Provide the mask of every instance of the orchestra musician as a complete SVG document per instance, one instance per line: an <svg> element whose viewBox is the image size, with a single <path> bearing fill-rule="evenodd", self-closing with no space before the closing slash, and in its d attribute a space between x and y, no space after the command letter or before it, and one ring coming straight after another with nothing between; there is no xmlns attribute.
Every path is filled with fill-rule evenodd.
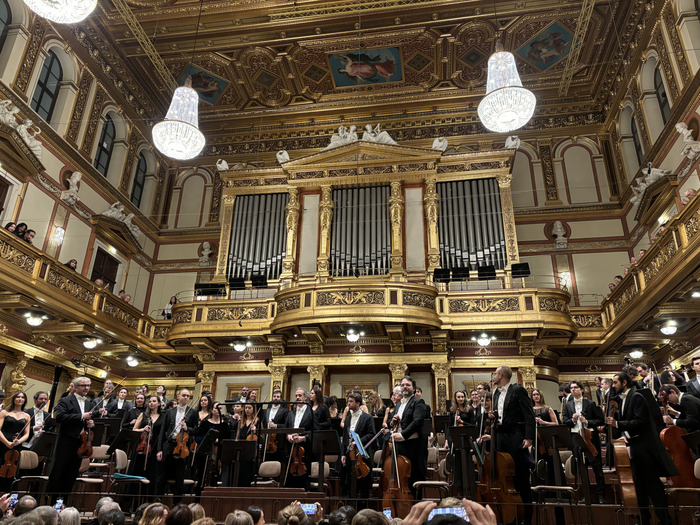
<svg viewBox="0 0 700 525"><path fill-rule="evenodd" d="M651 499L659 524L669 525L671 521L668 511L668 500L660 477L668 477L679 474L661 441L655 425L652 420L649 408L642 395L634 390L632 378L624 371L613 376L613 385L618 393L621 407L614 417L606 417L606 423L617 429L616 433L625 438L629 447L631 464L637 498L640 509L642 525L648 525L652 522L648 503Z"/></svg>
<svg viewBox="0 0 700 525"><path fill-rule="evenodd" d="M382 424L382 428L388 432L390 424L396 410L397 405L402 400L401 386L396 386L393 390L390 399L389 405L386 409Z"/></svg>
<svg viewBox="0 0 700 525"><path fill-rule="evenodd" d="M468 405L469 413L469 423L474 424L481 419L481 416L483 409L481 401L481 396L477 389L473 389L470 393L470 404ZM465 393L466 396L466 390Z"/></svg>
<svg viewBox="0 0 700 525"><path fill-rule="evenodd" d="M127 387L120 387L116 398L110 400L106 407L108 415L107 417L123 419L124 415L130 410L132 406L131 402L127 400L128 392Z"/></svg>
<svg viewBox="0 0 700 525"><path fill-rule="evenodd" d="M669 403L680 407L680 414L675 418L670 415L663 415L664 423L669 426L677 426L684 429L689 433L700 430L700 400L686 393L682 393L675 385L665 385L661 387L660 395L665 394Z"/></svg>
<svg viewBox="0 0 700 525"><path fill-rule="evenodd" d="M214 449L211 455L212 459L216 461L217 468L213 468L214 476L215 480L223 479L221 473L218 468L221 456L221 452L219 444L222 440L231 438L231 433L230 424L227 416L222 413L222 404L218 402L214 402L212 412L210 416L200 422L199 431L202 436L206 436L210 429L218 432L218 436L214 444ZM216 481L212 481L211 485L216 486Z"/></svg>
<svg viewBox="0 0 700 525"><path fill-rule="evenodd" d="M659 378L656 374L652 374L649 368L646 364L642 363L638 363L634 366L636 366L638 374L641 378L637 383L636 387L641 389L642 388L653 388L653 392L658 393L661 386Z"/></svg>
<svg viewBox="0 0 700 525"><path fill-rule="evenodd" d="M21 391L17 391L10 399L8 410L0 414L0 463L4 464L5 458L5 453L10 450L21 450L21 445L29 439L29 426L30 417L24 410L27 400L26 394ZM0 477L0 489L3 493L9 491L14 480L14 475L9 476Z"/></svg>
<svg viewBox="0 0 700 525"><path fill-rule="evenodd" d="M137 475L142 475L147 478L150 482L147 488L147 495L153 495L155 487L159 486L163 468L163 463L157 460L157 441L160 435L164 419L162 415L162 409L160 400L155 394L149 397L146 411L140 414L137 419L134 426L134 431L146 433L143 450L137 453L136 464L134 471Z"/></svg>
<svg viewBox="0 0 700 525"><path fill-rule="evenodd" d="M496 450L510 454L514 462L515 468L515 474L513 480L514 487L520 495L525 507L523 522L527 525L531 523L532 513L532 499L530 483L530 468L532 461L529 451L535 436L535 415L527 392L522 386L510 383L512 372L511 368L507 366L499 366L493 374L492 382L496 388L493 395L493 404L498 420L498 430L496 436Z"/></svg>
<svg viewBox="0 0 700 525"><path fill-rule="evenodd" d="M377 392L371 391L367 397L367 408L370 416L382 418L385 416L386 408L383 403L381 396L379 396Z"/></svg>
<svg viewBox="0 0 700 525"><path fill-rule="evenodd" d="M572 433L580 434L586 429L591 430L591 440L597 451L597 455L584 453L585 463L590 465L595 475L597 496L600 504L605 504L605 486L601 460L601 444L596 428L604 424L604 416L600 407L590 400L583 397L583 386L579 381L575 380L570 383L572 398L565 405L561 421L570 428ZM577 457L581 452L574 441L574 453Z"/></svg>
<svg viewBox="0 0 700 525"><path fill-rule="evenodd" d="M459 390L454 393L451 407L449 417L450 426L454 427L463 426L466 424L475 424L475 420L471 410L471 406L467 404L466 397L466 391ZM452 465L454 476L454 486L462 486L461 465L461 447L454 448L451 433L447 428L446 434L445 449L451 451L452 455ZM473 393L477 393L474 389Z"/></svg>
<svg viewBox="0 0 700 525"><path fill-rule="evenodd" d="M99 394L97 402L98 402L97 406L93 408L98 408L97 413L101 417L108 417L108 406L112 399L112 395L114 391L115 386L111 380L107 379L104 384L103 391Z"/></svg>
<svg viewBox="0 0 700 525"><path fill-rule="evenodd" d="M272 404L268 408L264 410L261 418L264 427L272 429L279 428L286 428L289 412L287 408L281 405L282 397L282 393L280 389L276 388L273 392L272 397ZM266 450L270 448L268 445L270 441L275 441L277 451L273 452L266 451L265 460L276 460L280 461L285 457L284 448L279 434L270 434L266 436L265 442Z"/></svg>
<svg viewBox="0 0 700 525"><path fill-rule="evenodd" d="M32 419L29 428L29 439L22 444L26 448L30 448L36 441L35 436L39 436L42 432L52 430L55 425L54 421L45 409L48 402L48 394L43 391L38 391L33 395L34 403L34 407L24 410Z"/></svg>
<svg viewBox="0 0 700 525"><path fill-rule="evenodd" d="M330 430L331 428L330 413L328 408L323 401L323 395L321 389L316 385L309 393L309 400L311 403L314 416L315 430Z"/></svg>
<svg viewBox="0 0 700 525"><path fill-rule="evenodd" d="M686 382L686 391L688 394L698 398L700 398L700 356L692 357L691 363L691 367L695 372L695 376L691 381Z"/></svg>
<svg viewBox="0 0 700 525"><path fill-rule="evenodd" d="M304 453L303 461L306 467L306 474L300 475L289 475L286 479L286 486L291 487L300 487L308 490L309 477L311 470L311 458L312 454L311 435L312 430L315 430L315 418L311 409L305 404L307 401L307 391L302 388L297 388L295 392L295 399L298 404L294 405L294 409L288 413L287 428L303 430L299 433L287 434L287 441L292 444L293 449L290 455L291 461L291 454L299 454L303 447Z"/></svg>
<svg viewBox="0 0 700 525"><path fill-rule="evenodd" d="M397 453L408 458L411 463L411 475L409 479L409 486L415 498L414 482L426 480L426 473L427 449L422 433L423 429L423 422L427 416L427 408L423 399L415 395L415 381L409 376L405 376L401 381L400 385L402 393L402 398L392 418L392 427L398 426L399 430L393 432L392 437L396 444Z"/></svg>
<svg viewBox="0 0 700 525"><path fill-rule="evenodd" d="M343 494L359 498L357 508L364 508L368 499L372 481L371 474L356 480L357 495L351 495L353 469L349 455L350 447L353 442L350 432L351 429L359 436L364 446L373 438L375 432L374 421L372 417L360 409L362 398L361 394L353 393L348 394L347 399L348 414L344 426L342 442L344 454L341 458ZM371 469L371 457L363 459Z"/></svg>
<svg viewBox="0 0 700 525"><path fill-rule="evenodd" d="M197 429L197 412L188 406L191 395L189 389L182 389L179 394L177 406L166 411L163 416L163 423L157 444L157 460L163 462L163 472L156 494L164 494L165 482L169 480L174 480L173 493L173 500L174 504L180 503L184 492L184 485L186 462L183 458L172 453L176 447L176 440L181 431L189 434L191 440Z"/></svg>
<svg viewBox="0 0 700 525"><path fill-rule="evenodd" d="M122 429L132 429L141 413L142 413L146 410L145 396L143 393L139 392L135 397L133 405L131 405L129 409L125 411L122 421L121 426Z"/></svg>
<svg viewBox="0 0 700 525"><path fill-rule="evenodd" d="M72 381L74 393L60 399L53 414L58 427L58 435L54 451L54 463L48 480L46 493L53 496L60 495L66 498L71 495L73 486L78 475L82 458L77 454L81 443L80 433L85 429L94 427L93 414L92 410L94 403L86 398L91 385L91 379L81 376Z"/></svg>
<svg viewBox="0 0 700 525"><path fill-rule="evenodd" d="M156 394L161 404L161 406L163 409L166 405L168 401L166 397L165 398L167 391L165 385L158 385L156 390Z"/></svg>
<svg viewBox="0 0 700 525"><path fill-rule="evenodd" d="M546 404L544 397L539 389L535 388L531 392L530 396L537 425L547 426L556 425L558 424L557 416L552 408Z"/></svg>

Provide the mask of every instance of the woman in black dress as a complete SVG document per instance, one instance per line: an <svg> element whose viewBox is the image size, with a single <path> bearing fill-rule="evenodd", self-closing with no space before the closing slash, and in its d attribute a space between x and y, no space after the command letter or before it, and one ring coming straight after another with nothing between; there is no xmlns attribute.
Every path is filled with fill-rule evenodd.
<svg viewBox="0 0 700 525"><path fill-rule="evenodd" d="M539 484L545 484L554 479L554 463L547 447L542 444L540 440L540 435L538 431L537 436L537 444L533 442L533 453L538 462L543 459L546 463L546 469L539 465L536 465L535 476L538 480ZM555 412L550 406L546 405L543 395L539 389L533 389L530 395L535 415L536 423L538 427L545 426L551 426L559 424Z"/></svg>
<svg viewBox="0 0 700 525"><path fill-rule="evenodd" d="M309 401L311 402L312 406L315 423L314 430L330 430L331 428L330 413L328 408L324 403L323 395L319 387L314 387L309 394Z"/></svg>
<svg viewBox="0 0 700 525"><path fill-rule="evenodd" d="M467 400L466 391L459 390L454 393L449 417L450 417L446 432L445 449L449 451L447 464L450 468L454 475L453 479L456 486L461 486L462 482L461 473L461 448L454 448L451 433L448 427L460 427L472 423L472 415Z"/></svg>
<svg viewBox="0 0 700 525"><path fill-rule="evenodd" d="M157 443L163 422L161 404L160 400L156 394L149 397L147 410L141 413L138 417L134 425L134 431L148 433L144 443L145 450L137 454L134 472L144 476L151 482L148 486L148 494L151 495L158 484L162 471L162 462L157 461Z"/></svg>
<svg viewBox="0 0 700 525"><path fill-rule="evenodd" d="M127 429L132 430L138 418L146 409L145 396L141 392L135 396L134 405L127 411L126 411L122 420L122 429Z"/></svg>
<svg viewBox="0 0 700 525"><path fill-rule="evenodd" d="M0 462L4 463L4 457L6 452L13 449L21 452L21 444L29 438L29 424L30 416L23 411L27 400L25 392L19 391L11 397L8 410L0 413ZM8 492L14 479L14 475L6 477L0 477L0 492ZM0 464L0 472L4 473L4 470Z"/></svg>
<svg viewBox="0 0 700 525"><path fill-rule="evenodd" d="M242 417L239 423L240 428L239 435L239 440L245 440L258 442L258 419L254 405L245 403ZM253 461L241 461L238 486L247 487L251 485L255 475L255 468L257 457L257 451L258 447L256 445L256 453Z"/></svg>
<svg viewBox="0 0 700 525"><path fill-rule="evenodd" d="M222 405L218 402L214 402L212 412L209 417L200 422L199 432L201 436L206 436L210 430L214 430L218 432L218 436L214 443L211 454L209 454L209 460L213 465L207 465L206 470L212 472L211 481L205 478L205 483L216 487L216 482L222 478L220 470L220 466L221 452L219 444L223 440L231 438L231 434L230 423L222 413Z"/></svg>

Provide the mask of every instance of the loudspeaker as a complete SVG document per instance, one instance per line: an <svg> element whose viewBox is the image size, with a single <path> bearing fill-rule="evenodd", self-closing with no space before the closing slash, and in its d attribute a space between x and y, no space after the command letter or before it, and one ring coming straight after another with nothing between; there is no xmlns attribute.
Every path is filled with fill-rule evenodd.
<svg viewBox="0 0 700 525"><path fill-rule="evenodd" d="M511 265L512 278L525 278L530 276L531 274L530 270L529 263L516 263Z"/></svg>
<svg viewBox="0 0 700 525"><path fill-rule="evenodd" d="M222 283L195 283L194 288L194 293L195 297L200 296L217 296L225 294L225 285Z"/></svg>
<svg viewBox="0 0 700 525"><path fill-rule="evenodd" d="M450 280L450 269L446 269L436 268L434 271L434 282L439 283L448 283Z"/></svg>
<svg viewBox="0 0 700 525"><path fill-rule="evenodd" d="M262 274L252 274L251 277L252 288L267 288L268 284L267 277Z"/></svg>
<svg viewBox="0 0 700 525"><path fill-rule="evenodd" d="M490 280L496 278L496 270L494 265L490 265L486 266L478 266L478 280Z"/></svg>
<svg viewBox="0 0 700 525"><path fill-rule="evenodd" d="M245 288L245 283L244 278L240 277L236 277L234 278L230 278L229 281L229 287L231 291L238 290L244 290Z"/></svg>
<svg viewBox="0 0 700 525"><path fill-rule="evenodd" d="M452 269L452 281L461 281L469 279L469 267L457 267Z"/></svg>

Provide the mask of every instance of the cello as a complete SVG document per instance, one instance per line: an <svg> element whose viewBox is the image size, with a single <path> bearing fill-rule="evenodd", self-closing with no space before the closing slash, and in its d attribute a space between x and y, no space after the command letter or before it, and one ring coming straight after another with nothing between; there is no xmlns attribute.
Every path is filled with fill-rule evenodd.
<svg viewBox="0 0 700 525"><path fill-rule="evenodd" d="M383 491L382 502L382 509L391 509L391 516L396 517L405 518L411 510L413 501L413 497L408 486L411 469L411 463L409 459L402 455L398 455L396 452L393 434L391 438L385 446L383 463L382 486Z"/></svg>
<svg viewBox="0 0 700 525"><path fill-rule="evenodd" d="M673 462L678 469L679 475L670 477L669 482L673 487L694 488L700 487L700 481L695 477L694 470L694 461L689 448L682 436L688 433L683 429L673 425L661 431L660 438L664 446L669 453ZM666 392L662 391L658 394L662 405L662 413L668 416L668 398Z"/></svg>
<svg viewBox="0 0 700 525"><path fill-rule="evenodd" d="M612 444L615 461L615 467L619 482L620 495L622 500L623 508L628 512L638 508L638 504L629 455L627 449L626 443L621 439L612 439L612 425L608 427L608 442ZM607 417L614 417L619 409L618 401L610 400L608 404L608 410Z"/></svg>

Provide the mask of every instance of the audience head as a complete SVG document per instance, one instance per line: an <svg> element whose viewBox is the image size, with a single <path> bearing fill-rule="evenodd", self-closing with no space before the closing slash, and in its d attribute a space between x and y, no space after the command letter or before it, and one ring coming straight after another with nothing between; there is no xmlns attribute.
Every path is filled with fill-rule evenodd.
<svg viewBox="0 0 700 525"><path fill-rule="evenodd" d="M125 516L123 512L118 508L104 508L108 506L106 506L98 513L98 521L99 525L125 525ZM111 507L112 504L107 504Z"/></svg>
<svg viewBox="0 0 700 525"><path fill-rule="evenodd" d="M26 232L28 227L26 223L23 222L21 223L16 224L16 227L14 231L15 235L21 236Z"/></svg>
<svg viewBox="0 0 700 525"><path fill-rule="evenodd" d="M61 521L61 525L80 525L81 520L80 513L75 507L69 507L62 510L59 514Z"/></svg>
<svg viewBox="0 0 700 525"><path fill-rule="evenodd" d="M137 525L140 521L146 509L150 504L151 503L143 503L138 507L134 513L132 523Z"/></svg>
<svg viewBox="0 0 700 525"><path fill-rule="evenodd" d="M16 517L20 516L37 508L37 502L35 498L30 495L25 495L19 499L15 507L14 512L14 516Z"/></svg>
<svg viewBox="0 0 700 525"><path fill-rule="evenodd" d="M26 230L23 236L23 239L28 242L31 243L33 238L35 237L36 233L33 229L28 229L30 230Z"/></svg>
<svg viewBox="0 0 700 525"><path fill-rule="evenodd" d="M300 506L296 504L291 504L279 511L277 518L277 525L310 525L310 521Z"/></svg>
<svg viewBox="0 0 700 525"><path fill-rule="evenodd" d="M12 233L15 231L16 227L16 223L14 222L8 222L5 227L5 229Z"/></svg>
<svg viewBox="0 0 700 525"><path fill-rule="evenodd" d="M59 516L55 509L51 506L39 506L33 511L26 514L27 517L36 513L40 518L44 525L57 525L59 521Z"/></svg>
<svg viewBox="0 0 700 525"><path fill-rule="evenodd" d="M371 509L363 509L356 514L352 520L352 525L388 525L389 521L387 517L382 513Z"/></svg>
<svg viewBox="0 0 700 525"><path fill-rule="evenodd" d="M78 261L75 259L71 259L64 265L70 268L75 270L77 267Z"/></svg>
<svg viewBox="0 0 700 525"><path fill-rule="evenodd" d="M264 514L263 510L257 506L253 505L248 507L247 512L251 517L253 521L254 525L265 525L265 521Z"/></svg>
<svg viewBox="0 0 700 525"><path fill-rule="evenodd" d="M163 525L169 510L161 503L151 503L144 511L138 525Z"/></svg>
<svg viewBox="0 0 700 525"><path fill-rule="evenodd" d="M104 287L104 281L100 278L96 278L94 282L95 286L99 287L100 288Z"/></svg>
<svg viewBox="0 0 700 525"><path fill-rule="evenodd" d="M193 520L193 515L188 505L180 503L171 508L165 520L165 525L190 525Z"/></svg>
<svg viewBox="0 0 700 525"><path fill-rule="evenodd" d="M206 517L205 510L201 504L197 503L189 503L189 508L192 513L192 517L193 521L195 521Z"/></svg>
<svg viewBox="0 0 700 525"><path fill-rule="evenodd" d="M330 513L328 520L329 525L347 525L351 523L347 518L346 514L340 510L335 510Z"/></svg>
<svg viewBox="0 0 700 525"><path fill-rule="evenodd" d="M206 517L193 521L191 525L217 525L215 521L211 518Z"/></svg>
<svg viewBox="0 0 700 525"><path fill-rule="evenodd" d="M337 509L345 513L346 517L347 515L348 522L351 522L355 515L357 514L357 510L353 506L349 505L345 505Z"/></svg>
<svg viewBox="0 0 700 525"><path fill-rule="evenodd" d="M225 525L254 525L251 515L244 511L240 510L235 510L227 515L225 521Z"/></svg>
<svg viewBox="0 0 700 525"><path fill-rule="evenodd" d="M126 291L123 289L121 289L118 293L118 297L121 299L123 299L126 294Z"/></svg>

